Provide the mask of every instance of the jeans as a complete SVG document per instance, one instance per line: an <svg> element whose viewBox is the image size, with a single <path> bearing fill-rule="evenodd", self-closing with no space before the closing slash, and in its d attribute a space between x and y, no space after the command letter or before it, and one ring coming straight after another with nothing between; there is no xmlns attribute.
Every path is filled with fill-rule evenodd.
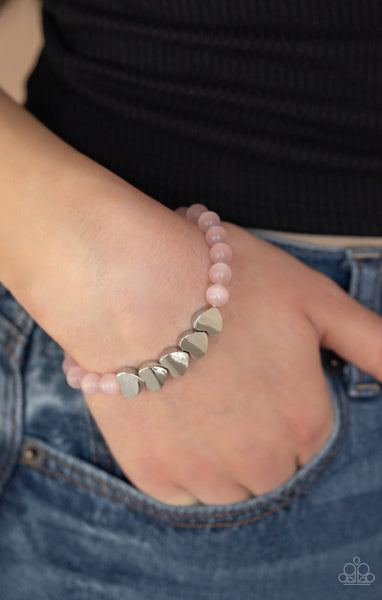
<svg viewBox="0 0 382 600"><path fill-rule="evenodd" d="M371 376L324 348L320 349L323 369L334 408L334 423L329 439L316 455L279 488L261 496L226 505L173 506L157 501L139 490L124 476L87 408L81 392L70 388L61 369L62 348L38 325L5 287L0 288L0 600L232 600L269 600L382 598L382 385ZM382 283L382 246L329 247L278 238L248 227L250 232L269 241L316 270L326 274L359 302L381 315Z"/></svg>

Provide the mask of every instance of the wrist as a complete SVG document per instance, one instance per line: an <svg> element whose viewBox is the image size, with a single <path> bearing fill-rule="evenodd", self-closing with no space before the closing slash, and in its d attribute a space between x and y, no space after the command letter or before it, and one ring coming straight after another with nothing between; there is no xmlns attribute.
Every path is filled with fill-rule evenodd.
<svg viewBox="0 0 382 600"><path fill-rule="evenodd" d="M129 341L124 352L125 364L137 365L144 360L155 357L165 346L175 344L180 332L190 327L192 314L206 303L205 293L209 283L208 272L211 262L209 255L209 248L199 227L161 205L160 213L150 220L150 225L135 234L134 242L127 252L120 252L122 235L115 237L116 246L111 253L115 256L112 278L117 282L112 286L118 289L119 299L115 306L123 306L123 310L115 317L122 319L120 325L125 328L128 320Z"/></svg>
<svg viewBox="0 0 382 600"><path fill-rule="evenodd" d="M224 305L228 297L227 288L222 285L230 280L230 268L226 265L214 265L214 269L209 272L209 278L214 284L205 291L203 305L194 310L187 326L180 336L178 331L177 341L168 342L161 352L155 349L156 338L153 334L153 326L149 332L151 359L136 358L124 361L125 366L120 368L117 376L113 372L101 374L89 372L67 353L63 366L69 385L76 388L81 387L84 392L92 394L102 391L107 394L114 395L118 394L118 385L120 384L122 394L128 397L135 397L145 384L151 389L158 390L163 384L169 372L175 376L183 375L188 366L188 356L199 358L205 355L208 345L208 333L214 335L221 330L221 316L219 310L211 307ZM198 225L203 233L203 238L210 250L208 256L212 262L230 262L232 255L231 247L226 243L219 243L225 239L225 230L221 227L212 227L221 221L216 213L207 210L203 205L195 204L187 213L188 219L195 224L199 215ZM141 347L134 339L136 330L140 334L146 330L140 326L140 322L135 319L127 330L137 357ZM161 314L158 323L173 326L173 319L164 320ZM169 297L179 304L179 294L170 294ZM139 318L142 319L142 310L143 303L141 298L139 304L140 309ZM140 275L137 288L141 288L142 280ZM126 337L123 350L126 360ZM191 293L195 290L194 282L191 282ZM149 307L151 320L153 308L151 303ZM133 361L140 364L141 368L132 365ZM140 271L145 272L144 260ZM186 235L195 228L187 228ZM121 329L127 325L121 322ZM185 287L182 279L182 292ZM189 257L191 253L187 252L185 256ZM170 309L169 316L174 313ZM146 318L142 320L146 325ZM146 349L146 343L142 348Z"/></svg>
<svg viewBox="0 0 382 600"><path fill-rule="evenodd" d="M180 331L189 328L192 314L206 303L204 294L208 286L209 248L202 233L196 225L121 180L92 180L92 185L85 185L82 176L77 180L72 176L73 188L63 181L53 206L47 208L35 225L34 238L41 238L33 250L22 254L23 268L18 264L11 291L37 322L64 347L74 352L75 357L87 370L112 371L124 364L138 364L149 357L148 353L159 352L167 345L175 343ZM99 331L87 325L87 312L91 301L93 315L98 313ZM82 327L87 332L86 341L92 334L100 339L97 344L85 343L80 334ZM119 347L116 341L105 357L105 343L108 338L123 341ZM110 322L102 344L102 323L104 319Z"/></svg>

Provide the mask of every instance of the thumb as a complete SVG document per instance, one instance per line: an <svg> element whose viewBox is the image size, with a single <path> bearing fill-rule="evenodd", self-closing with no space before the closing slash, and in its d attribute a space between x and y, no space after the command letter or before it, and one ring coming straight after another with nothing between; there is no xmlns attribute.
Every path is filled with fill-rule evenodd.
<svg viewBox="0 0 382 600"><path fill-rule="evenodd" d="M344 359L354 364L382 382L382 317L364 306L352 297L334 281L327 276L320 273L307 307L307 314L317 330L321 346L331 349Z"/></svg>

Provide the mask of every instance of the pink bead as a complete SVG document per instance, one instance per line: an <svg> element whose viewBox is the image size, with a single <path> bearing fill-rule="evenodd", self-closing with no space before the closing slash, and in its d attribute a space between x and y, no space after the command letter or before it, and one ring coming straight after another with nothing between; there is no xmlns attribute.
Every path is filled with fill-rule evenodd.
<svg viewBox="0 0 382 600"><path fill-rule="evenodd" d="M217 225L219 225L221 221L219 216L216 212L207 210L200 215L197 221L197 224L200 229L204 232L205 232L211 227Z"/></svg>
<svg viewBox="0 0 382 600"><path fill-rule="evenodd" d="M226 238L227 233L225 228L219 225L213 225L206 231L205 238L208 245L211 246L219 242L224 242Z"/></svg>
<svg viewBox="0 0 382 600"><path fill-rule="evenodd" d="M187 210L186 217L191 221L195 223L197 223L199 216L204 212L208 210L206 206L202 204L198 203L191 205Z"/></svg>
<svg viewBox="0 0 382 600"><path fill-rule="evenodd" d="M81 387L81 379L88 373L82 367L78 366L74 366L69 369L69 370L66 375L68 384L73 388L78 389L82 388Z"/></svg>
<svg viewBox="0 0 382 600"><path fill-rule="evenodd" d="M212 306L218 307L224 305L228 300L229 295L228 291L226 287L220 284L215 284L207 288L206 293L206 299L208 303Z"/></svg>
<svg viewBox="0 0 382 600"><path fill-rule="evenodd" d="M75 366L79 366L78 365L74 359L68 355L66 354L64 359L62 362L62 369L66 375L68 373L69 369Z"/></svg>
<svg viewBox="0 0 382 600"><path fill-rule="evenodd" d="M209 272L209 277L212 283L227 284L231 280L232 274L231 268L226 263L222 263L218 262L220 263L215 263L210 267Z"/></svg>
<svg viewBox="0 0 382 600"><path fill-rule="evenodd" d="M86 373L88 374L84 375L81 381L81 388L84 393L89 394L93 394L99 392L100 390L99 388L100 376L94 373Z"/></svg>
<svg viewBox="0 0 382 600"><path fill-rule="evenodd" d="M175 211L176 212L185 217L187 213L188 207L184 206L180 206L176 208Z"/></svg>
<svg viewBox="0 0 382 600"><path fill-rule="evenodd" d="M116 375L112 373L107 373L102 376L100 380L100 391L108 395L112 396L117 395L120 391L120 387Z"/></svg>
<svg viewBox="0 0 382 600"><path fill-rule="evenodd" d="M213 245L210 250L209 255L212 261L212 262L216 263L220 262L225 263L229 263L232 258L232 249L227 243L223 242L219 242Z"/></svg>

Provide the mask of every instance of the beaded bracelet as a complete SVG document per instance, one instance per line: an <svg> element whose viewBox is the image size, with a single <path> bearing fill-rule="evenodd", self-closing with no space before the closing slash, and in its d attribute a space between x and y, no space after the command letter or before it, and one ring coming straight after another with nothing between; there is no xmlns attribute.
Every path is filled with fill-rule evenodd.
<svg viewBox="0 0 382 600"><path fill-rule="evenodd" d="M150 391L156 391L162 388L169 374L174 377L182 376L188 369L190 357L197 359L205 355L208 348L208 335L213 336L221 332L223 327L222 315L218 307L223 305L227 302L229 295L225 285L230 281L232 273L228 264L232 258L232 249L226 242L226 230L222 227L219 215L215 211L210 211L202 204L197 203L189 207L181 206L174 210L195 223L205 234L206 243L210 246L209 255L213 264L209 270L209 277L212 285L208 287L205 295L208 305L196 311L192 317L192 328L182 333L179 337L176 345L166 347L157 360L145 360L139 367L125 366L116 373L109 373L102 375L88 372L77 364L71 356L64 351L65 358L62 363L62 368L66 376L67 382L72 388L80 389L87 394L102 393L112 396L120 393L127 398L132 398L138 395L145 385Z"/></svg>

